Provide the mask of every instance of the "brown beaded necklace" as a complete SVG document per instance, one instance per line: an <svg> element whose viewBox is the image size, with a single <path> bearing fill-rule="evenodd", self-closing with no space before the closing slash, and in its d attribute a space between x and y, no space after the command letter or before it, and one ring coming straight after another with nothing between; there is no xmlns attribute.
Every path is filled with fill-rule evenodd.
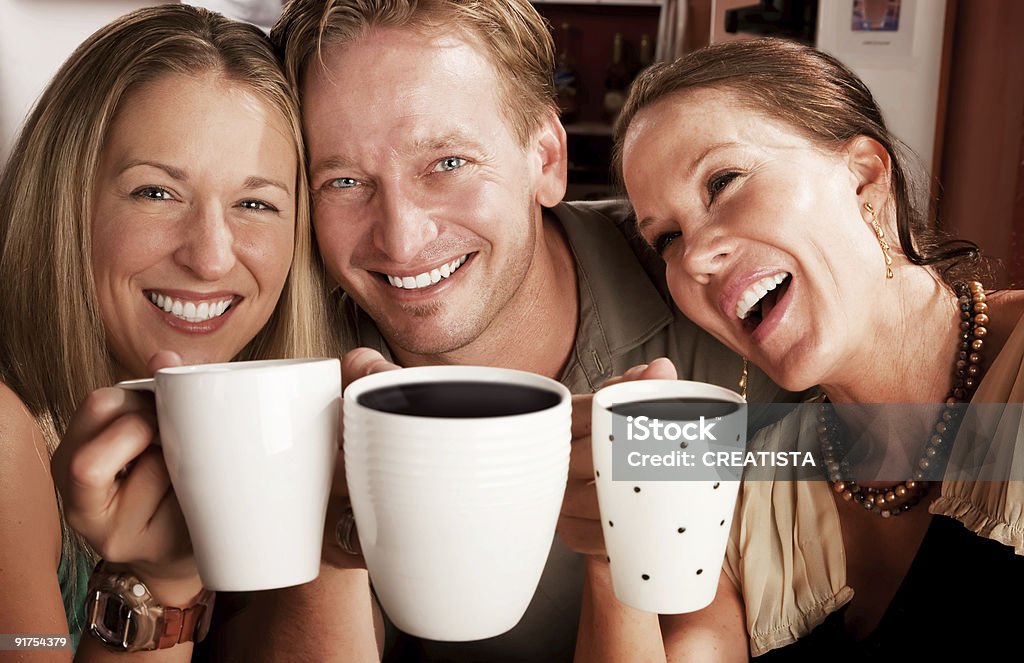
<svg viewBox="0 0 1024 663"><path fill-rule="evenodd" d="M949 441L955 437L962 413L956 404L969 402L982 376L982 352L989 322L988 307L983 286L977 282L953 284L957 295L960 317L960 336L957 359L954 369L954 383L912 479L884 488L863 486L851 479L839 422L832 404L824 398L817 417L817 428L826 475L834 491L847 501L854 500L866 509L886 518L905 513L920 501L929 488L929 482L923 479L934 464L939 463L946 452Z"/></svg>

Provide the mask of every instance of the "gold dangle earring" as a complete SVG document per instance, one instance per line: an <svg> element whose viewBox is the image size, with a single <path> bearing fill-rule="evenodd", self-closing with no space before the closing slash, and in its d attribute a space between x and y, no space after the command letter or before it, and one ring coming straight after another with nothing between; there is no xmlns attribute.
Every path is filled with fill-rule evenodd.
<svg viewBox="0 0 1024 663"><path fill-rule="evenodd" d="M739 392L744 401L747 399L748 371L748 361L746 357L742 357L742 369L741 376L738 383Z"/></svg>
<svg viewBox="0 0 1024 663"><path fill-rule="evenodd" d="M886 266L886 278L890 279L894 278L894 274L891 268L892 262L892 258L890 252L890 247L885 237L884 231L877 220L875 210L870 202L865 202L864 207L871 217L871 225L875 233L883 254Z"/></svg>

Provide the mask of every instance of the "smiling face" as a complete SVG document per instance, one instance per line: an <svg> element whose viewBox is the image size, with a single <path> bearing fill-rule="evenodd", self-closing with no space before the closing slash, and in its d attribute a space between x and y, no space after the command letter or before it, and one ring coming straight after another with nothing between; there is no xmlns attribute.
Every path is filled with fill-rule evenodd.
<svg viewBox="0 0 1024 663"><path fill-rule="evenodd" d="M542 238L540 204L555 204L562 194L545 194L560 177L545 174L536 138L522 146L503 111L495 69L478 46L454 35L429 35L407 28L376 28L354 43L326 48L323 67L311 65L303 91L303 117L309 148L315 224L319 245L330 275L372 316L393 348L417 355L438 355L469 347L485 333L514 333L514 326L501 315L522 292Z"/></svg>
<svg viewBox="0 0 1024 663"><path fill-rule="evenodd" d="M664 98L639 112L627 131L623 151L623 174L644 238L664 256L671 296L685 314L729 346L758 364L780 385L799 391L861 370L865 348L873 353L878 298L884 295L884 269L878 245L861 212L865 181L858 162L848 151L823 149L788 125L746 107L734 93L701 89Z"/></svg>
<svg viewBox="0 0 1024 663"><path fill-rule="evenodd" d="M243 87L212 74L195 77L171 73L132 91L124 100L108 132L94 187L92 218L92 263L99 307L119 377L143 375L149 358L158 350L175 350L189 363L229 361L258 333L273 311L288 274L294 245L296 160L290 129L278 112Z"/></svg>

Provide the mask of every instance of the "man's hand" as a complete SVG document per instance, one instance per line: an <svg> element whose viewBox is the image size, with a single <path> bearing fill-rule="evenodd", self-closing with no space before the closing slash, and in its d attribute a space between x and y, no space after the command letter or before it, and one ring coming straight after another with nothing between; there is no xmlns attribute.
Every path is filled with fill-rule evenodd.
<svg viewBox="0 0 1024 663"><path fill-rule="evenodd" d="M601 526L591 448L591 430L593 394L573 396L572 427L572 447L568 482L557 531L569 548L582 554L602 556L606 555ZM610 379L602 386L609 386L625 381L649 379L678 379L675 367L668 359L660 358L647 365L640 365L628 370L624 375Z"/></svg>
<svg viewBox="0 0 1024 663"><path fill-rule="evenodd" d="M347 487L343 447L343 411L339 425L340 437L331 494L326 517L322 560L335 568L365 568L365 562L361 555L352 555L345 552L338 543L340 521L350 507L350 501ZM386 360L380 353L368 348L358 348L346 353L342 360L342 379L343 389L359 378L382 371L399 369L400 367ZM358 539L355 530L350 535L351 541L357 543Z"/></svg>

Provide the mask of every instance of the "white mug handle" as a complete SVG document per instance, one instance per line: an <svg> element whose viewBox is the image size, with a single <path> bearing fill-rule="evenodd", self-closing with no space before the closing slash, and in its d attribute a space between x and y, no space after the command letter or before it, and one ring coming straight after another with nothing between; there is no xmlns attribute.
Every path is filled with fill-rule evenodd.
<svg viewBox="0 0 1024 663"><path fill-rule="evenodd" d="M118 382L115 386L123 389L135 391L147 391L155 394L156 386L154 378L147 378L145 379L141 379L129 380Z"/></svg>

